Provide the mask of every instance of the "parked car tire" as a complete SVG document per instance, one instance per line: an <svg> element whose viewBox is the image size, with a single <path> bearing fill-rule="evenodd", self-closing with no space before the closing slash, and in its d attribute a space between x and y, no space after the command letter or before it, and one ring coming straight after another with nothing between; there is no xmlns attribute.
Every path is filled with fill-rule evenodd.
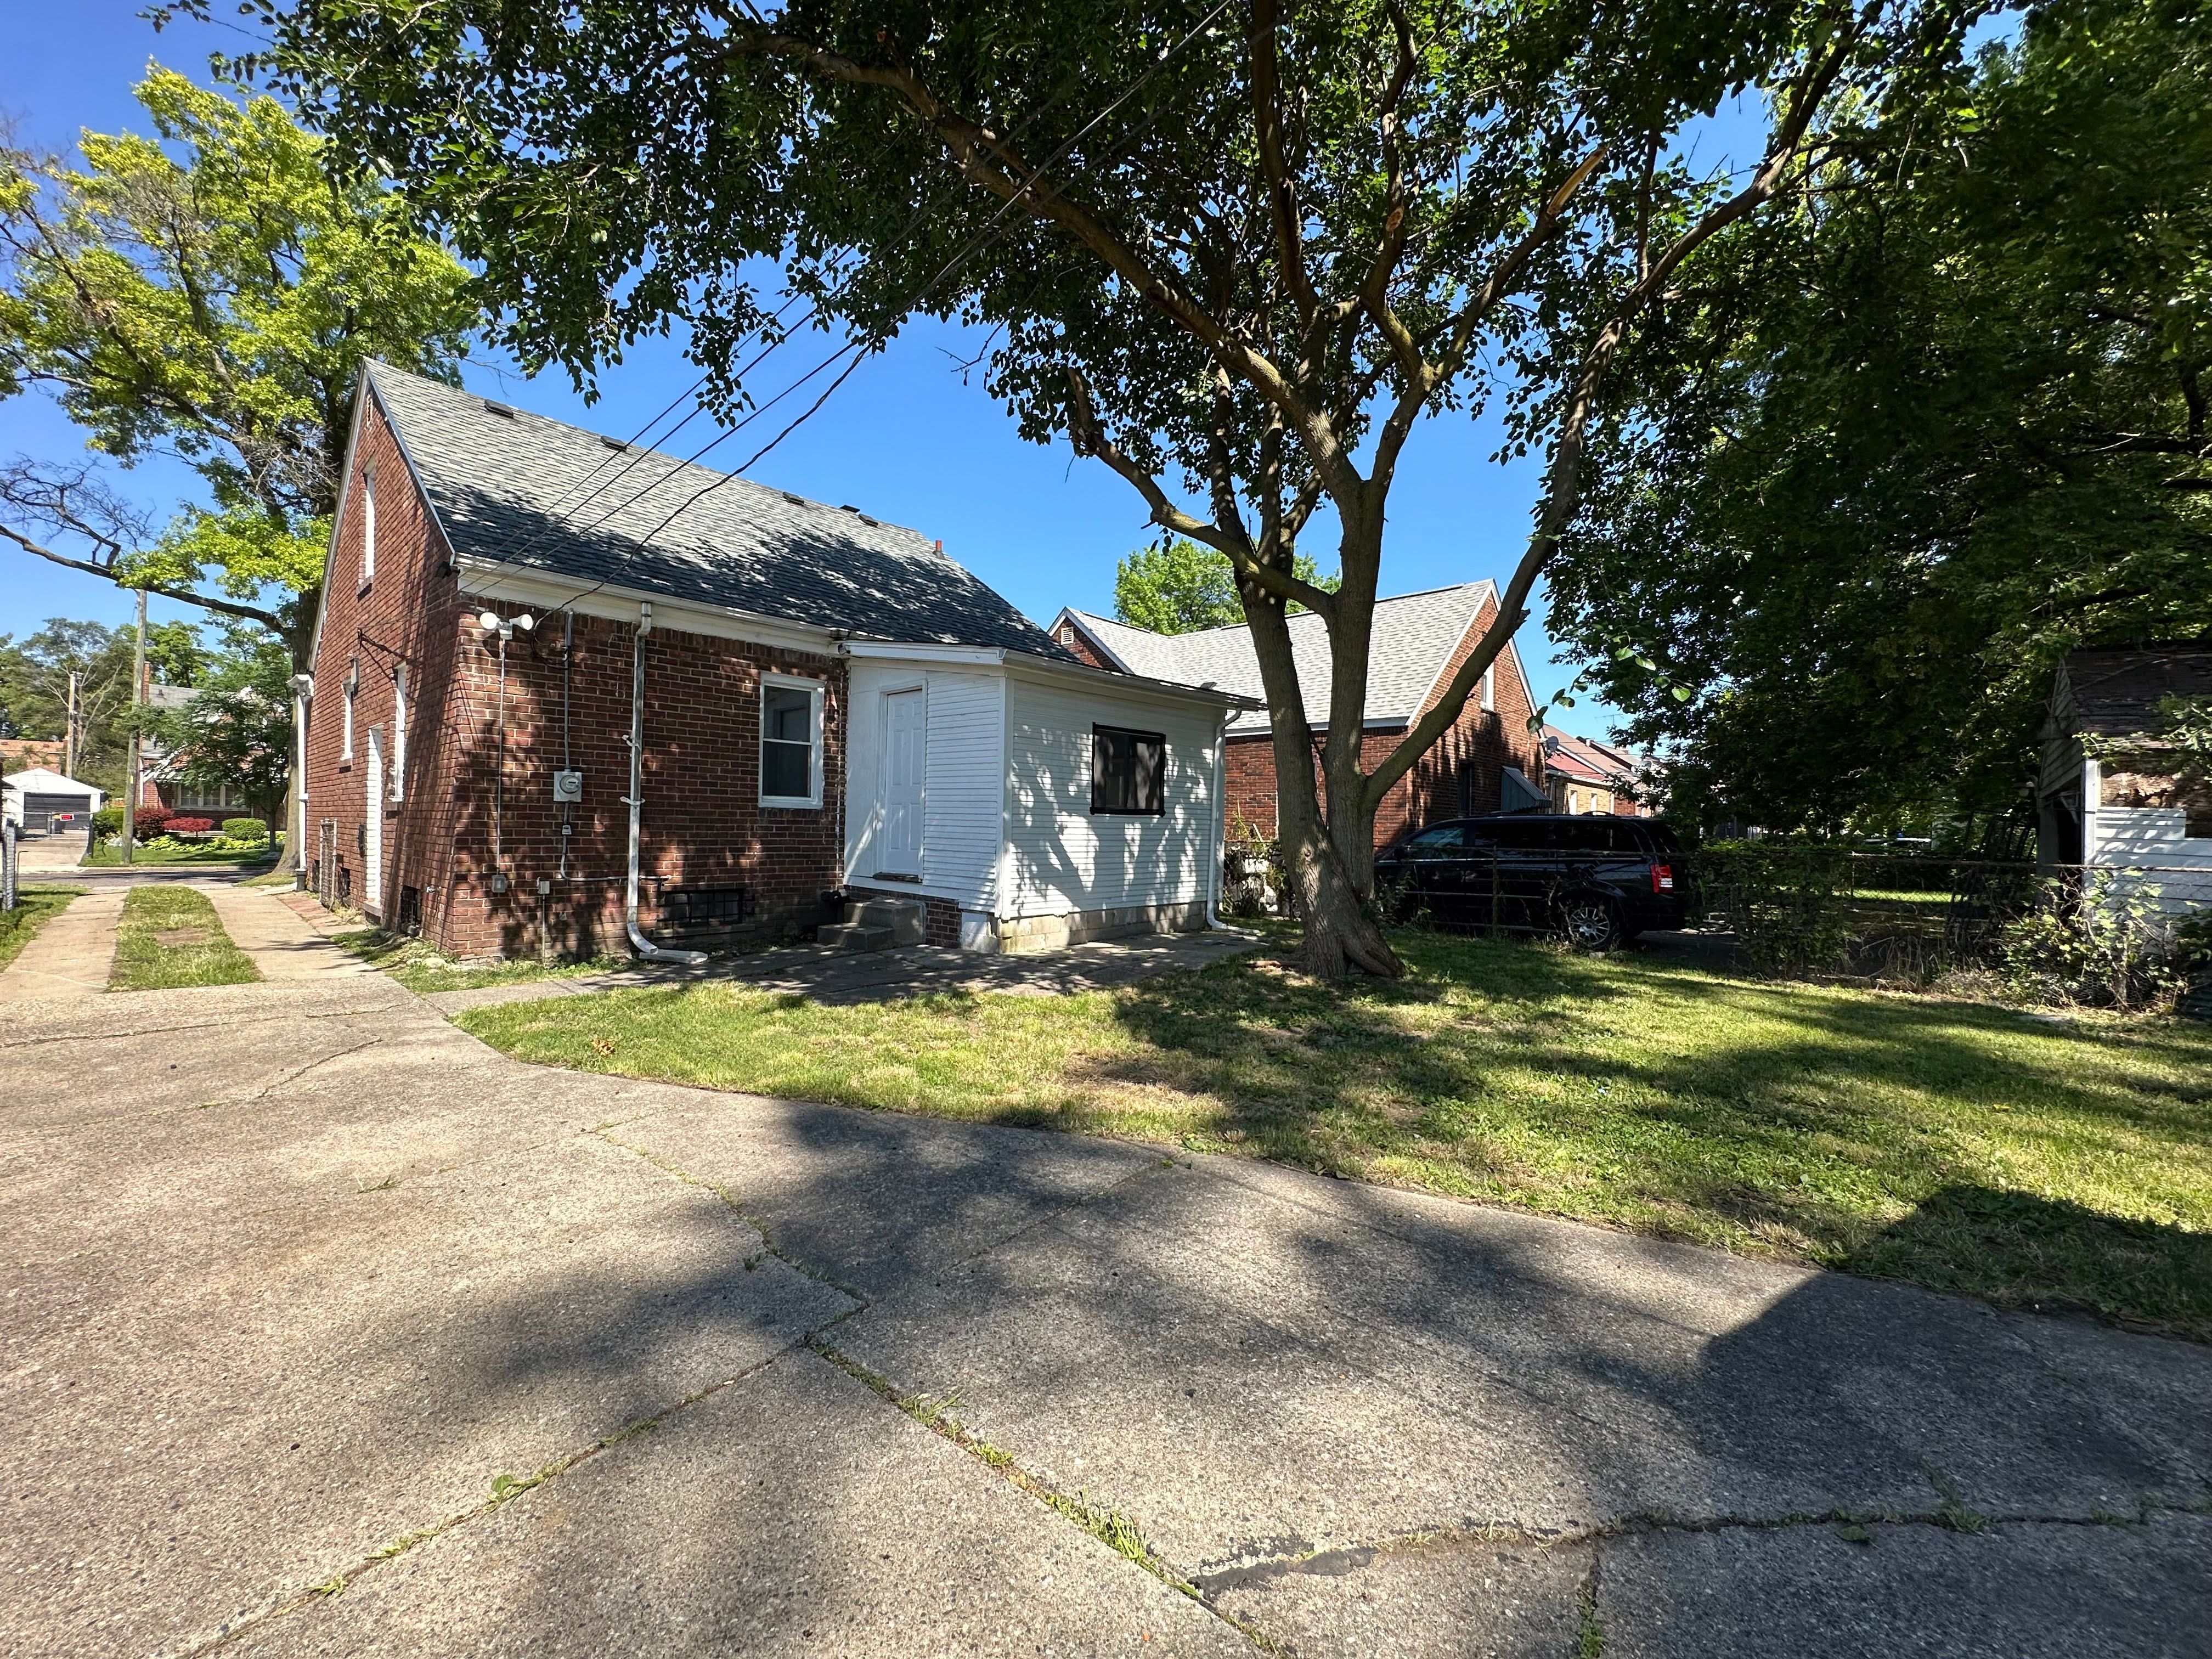
<svg viewBox="0 0 2212 1659"><path fill-rule="evenodd" d="M1625 931L1619 906L1607 896L1595 893L1571 894L1559 902L1559 924L1569 943L1577 949L1600 954L1613 950L1625 943Z"/></svg>

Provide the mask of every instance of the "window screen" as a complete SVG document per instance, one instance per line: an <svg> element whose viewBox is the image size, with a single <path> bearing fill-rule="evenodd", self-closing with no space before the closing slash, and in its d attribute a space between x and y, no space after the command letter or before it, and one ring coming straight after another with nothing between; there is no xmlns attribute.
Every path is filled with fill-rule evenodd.
<svg viewBox="0 0 2212 1659"><path fill-rule="evenodd" d="M806 688L769 684L763 688L762 798L809 802L813 798L814 760L817 735L814 725L815 696Z"/></svg>
<svg viewBox="0 0 2212 1659"><path fill-rule="evenodd" d="M1164 734L1094 725L1091 767L1091 811L1095 814L1162 814L1164 808L1164 777L1165 752Z"/></svg>

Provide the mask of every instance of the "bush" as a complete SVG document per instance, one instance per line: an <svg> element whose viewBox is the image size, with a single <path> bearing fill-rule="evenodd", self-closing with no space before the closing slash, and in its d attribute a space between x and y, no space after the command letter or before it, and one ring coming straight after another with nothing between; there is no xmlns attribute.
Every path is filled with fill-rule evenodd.
<svg viewBox="0 0 2212 1659"><path fill-rule="evenodd" d="M2023 1000L2064 1006L2102 1006L2124 1011L2169 1005L2185 982L2190 957L2201 949L2189 924L2176 929L2166 918L2155 884L2140 881L2117 882L2110 872L2099 871L2081 886L2066 880L2046 880L2036 908L2003 928L1999 945L2008 991Z"/></svg>
<svg viewBox="0 0 2212 1659"><path fill-rule="evenodd" d="M136 817L137 836L142 840L165 834L175 815L168 809L156 805L140 807Z"/></svg>
<svg viewBox="0 0 2212 1659"><path fill-rule="evenodd" d="M170 817L166 824L166 833L179 836L199 835L212 832L216 827L214 821L209 818Z"/></svg>
<svg viewBox="0 0 2212 1659"><path fill-rule="evenodd" d="M258 842L267 840L269 834L268 825L258 818L240 817L224 820L221 827L225 838L237 841Z"/></svg>
<svg viewBox="0 0 2212 1659"><path fill-rule="evenodd" d="M112 803L100 808L92 815L90 821L94 836L103 839L119 834L123 825L124 808L120 803Z"/></svg>

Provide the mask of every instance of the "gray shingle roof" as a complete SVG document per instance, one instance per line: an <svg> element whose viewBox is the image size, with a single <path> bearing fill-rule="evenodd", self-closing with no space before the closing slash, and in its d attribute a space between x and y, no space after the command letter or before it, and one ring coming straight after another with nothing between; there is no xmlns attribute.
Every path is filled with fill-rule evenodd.
<svg viewBox="0 0 2212 1659"><path fill-rule="evenodd" d="M647 450L620 451L597 434L520 410L504 416L462 390L375 363L367 374L418 474L456 553L509 562L586 584L597 582L884 640L1001 647L1065 660L1071 655L1000 596L915 532ZM656 528L680 505L698 495L666 529Z"/></svg>
<svg viewBox="0 0 2212 1659"><path fill-rule="evenodd" d="M1376 605L1364 720L1375 725L1408 724L1418 715L1427 694L1494 589L1486 580L1381 600ZM1169 636L1073 610L1067 613L1129 672L1188 684L1212 684L1225 690L1265 698L1249 626L1237 625ZM1310 611L1289 618L1293 658L1310 722L1318 728L1328 724L1332 676L1325 623ZM1231 719L1231 729L1265 726L1265 713L1244 713Z"/></svg>
<svg viewBox="0 0 2212 1659"><path fill-rule="evenodd" d="M2063 666L2078 732L2116 738L2156 732L2164 722L2159 704L2168 696L2189 699L2212 696L2212 643L2174 643L2130 648L2075 651L2066 657Z"/></svg>

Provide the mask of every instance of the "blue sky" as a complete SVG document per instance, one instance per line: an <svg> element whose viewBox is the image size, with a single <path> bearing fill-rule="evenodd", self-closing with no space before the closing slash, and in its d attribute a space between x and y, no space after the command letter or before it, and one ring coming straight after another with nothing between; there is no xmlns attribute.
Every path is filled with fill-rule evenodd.
<svg viewBox="0 0 2212 1659"><path fill-rule="evenodd" d="M1110 614L1115 562L1152 536L1138 497L1101 465L1020 441L1011 417L983 392L980 373L964 385L955 362L975 353L961 329L923 321L864 366L817 416L752 471L763 482L833 502L850 502L945 542L946 550L1041 623L1065 603ZM0 110L21 143L65 149L84 127L103 131L146 125L129 92L149 57L202 78L210 51L243 47L244 37L227 28L181 22L160 37L134 13L143 0L72 0L65 4L0 6ZM1538 481L1536 463L1494 464L1496 427L1449 415L1429 422L1411 444L1392 498L1383 592L1408 592L1509 573L1522 546ZM465 374L471 388L560 418L628 437L695 377L676 342L653 342L602 375L600 402L588 408L557 374L527 383L490 356ZM22 634L52 615L125 621L131 601L111 585L0 549L0 633ZM0 457L76 458L82 440L51 403L34 392L0 404ZM195 478L179 465L152 461L124 477L131 490L164 512L194 494ZM1547 696L1570 677L1540 629L1541 611L1518 641L1538 697ZM709 459L734 465L782 422L750 428ZM1564 722L1599 735L1611 712L1586 700ZM1308 547L1327 568L1333 562L1323 537L1309 536ZM154 614L200 614L157 599ZM810 367L821 351L791 354Z"/></svg>

